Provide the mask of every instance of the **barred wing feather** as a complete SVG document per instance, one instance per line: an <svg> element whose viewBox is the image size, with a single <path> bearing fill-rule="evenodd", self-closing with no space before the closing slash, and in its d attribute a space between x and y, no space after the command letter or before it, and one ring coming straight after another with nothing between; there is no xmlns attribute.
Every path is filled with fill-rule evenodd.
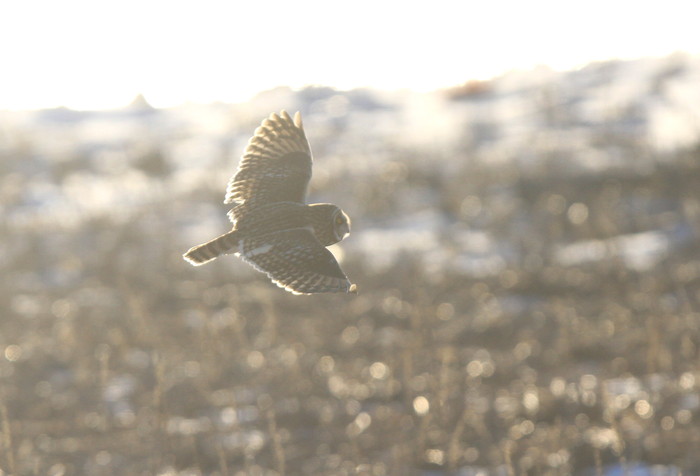
<svg viewBox="0 0 700 476"><path fill-rule="evenodd" d="M248 144L237 171L228 184L224 204L234 203L246 207L275 202L286 201L305 203L307 186L312 172L312 160L310 148L303 129L300 115L297 111L294 121L285 110L279 115L272 113L255 132ZM229 215L235 222L236 206Z"/></svg>
<svg viewBox="0 0 700 476"><path fill-rule="evenodd" d="M348 280L330 251L321 245L308 228L296 228L243 239L239 250L241 258L259 270L266 273L277 285L295 294L304 294L328 292L356 292L356 286Z"/></svg>

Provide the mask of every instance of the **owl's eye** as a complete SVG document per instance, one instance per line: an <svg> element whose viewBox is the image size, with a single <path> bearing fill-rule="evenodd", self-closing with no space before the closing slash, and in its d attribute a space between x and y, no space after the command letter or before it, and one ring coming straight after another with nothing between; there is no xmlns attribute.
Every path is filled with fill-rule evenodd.
<svg viewBox="0 0 700 476"><path fill-rule="evenodd" d="M335 221L336 225L339 225L343 223L344 221L342 217L340 216L338 216Z"/></svg>

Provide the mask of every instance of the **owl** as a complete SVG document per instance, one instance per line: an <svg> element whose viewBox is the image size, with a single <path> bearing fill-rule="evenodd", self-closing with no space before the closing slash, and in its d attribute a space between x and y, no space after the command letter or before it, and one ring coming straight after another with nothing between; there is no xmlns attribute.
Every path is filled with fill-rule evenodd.
<svg viewBox="0 0 700 476"><path fill-rule="evenodd" d="M267 274L275 284L295 294L306 294L330 292L356 293L357 287L350 282L327 247L344 239L350 232L350 219L339 207L327 203L305 204L307 188L312 172L312 157L299 112L292 119L285 110L279 115L272 113L256 130L249 142L235 174L228 183L224 203L234 205L227 215L233 224L232 230L206 243L193 247L182 256L195 267L204 264L223 254L236 254L256 269Z"/></svg>

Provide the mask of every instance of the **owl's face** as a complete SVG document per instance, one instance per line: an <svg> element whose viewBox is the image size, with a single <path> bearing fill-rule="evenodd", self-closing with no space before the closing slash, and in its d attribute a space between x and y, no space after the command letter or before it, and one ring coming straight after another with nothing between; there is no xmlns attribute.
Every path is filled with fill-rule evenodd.
<svg viewBox="0 0 700 476"><path fill-rule="evenodd" d="M316 237L323 246L329 246L340 241L348 235L350 231L350 220L346 214L337 206L330 204L312 204L307 206L307 212Z"/></svg>
<svg viewBox="0 0 700 476"><path fill-rule="evenodd" d="M350 233L350 229L351 223L349 218L339 207L333 215L333 232L337 242L341 241Z"/></svg>

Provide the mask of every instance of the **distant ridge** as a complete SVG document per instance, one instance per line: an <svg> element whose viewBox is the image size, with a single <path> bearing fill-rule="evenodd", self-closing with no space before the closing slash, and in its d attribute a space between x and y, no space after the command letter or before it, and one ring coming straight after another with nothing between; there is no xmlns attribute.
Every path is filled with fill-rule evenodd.
<svg viewBox="0 0 700 476"><path fill-rule="evenodd" d="M149 111L156 110L148 101L143 94L139 94L128 104L127 109L133 110L144 111L148 110Z"/></svg>

